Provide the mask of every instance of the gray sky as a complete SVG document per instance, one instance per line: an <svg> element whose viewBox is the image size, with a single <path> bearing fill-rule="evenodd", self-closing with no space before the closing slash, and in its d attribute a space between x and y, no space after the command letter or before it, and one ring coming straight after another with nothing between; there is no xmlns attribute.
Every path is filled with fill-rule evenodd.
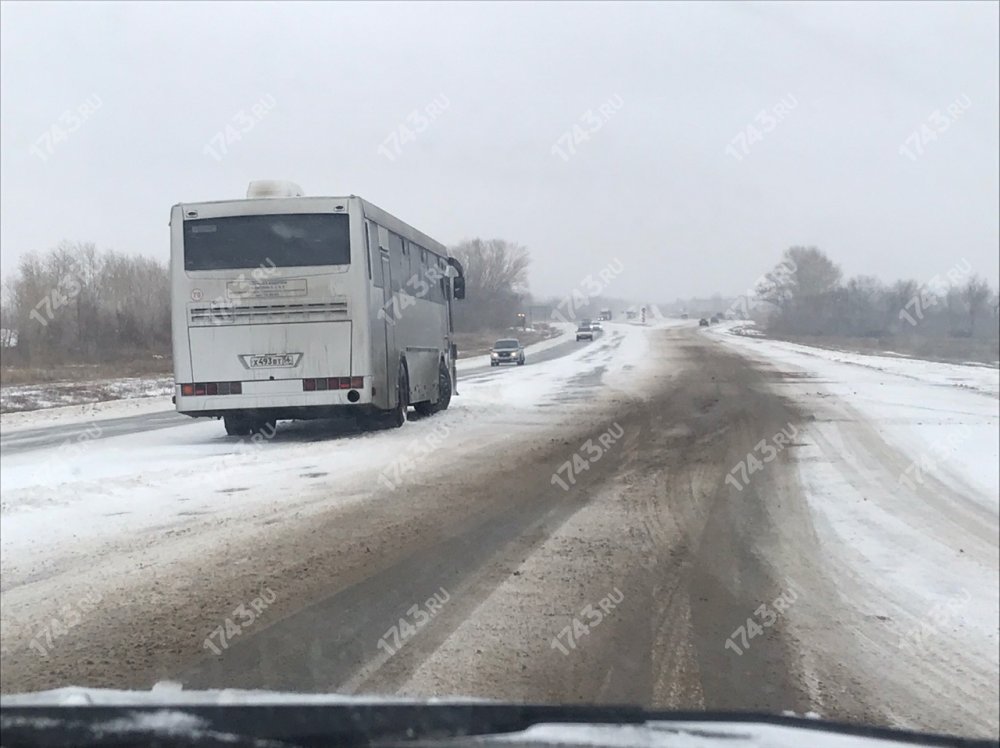
<svg viewBox="0 0 1000 748"><path fill-rule="evenodd" d="M113 3L4 3L2 7L2 269L8 273L24 251L49 248L65 238L167 259L169 206L178 202L242 197L251 178L292 179L312 195L358 193L448 245L473 236L506 238L527 245L532 254L531 286L537 294L566 293L617 257L626 269L606 290L610 295L654 300L743 291L792 244L816 244L851 273L927 280L966 259L995 285L998 273L998 4L541 4ZM216 161L204 148L238 115L269 94L275 103ZM449 104L390 160L378 151L415 110L424 112L435 100ZM552 146L609 100L621 105L564 161ZM738 139L763 109L772 114L782 101L797 103L780 122L757 120L762 138L744 148ZM101 106L81 124L62 116L94 96ZM61 122L79 125L48 152L43 136ZM923 124L936 139L919 139Z"/></svg>

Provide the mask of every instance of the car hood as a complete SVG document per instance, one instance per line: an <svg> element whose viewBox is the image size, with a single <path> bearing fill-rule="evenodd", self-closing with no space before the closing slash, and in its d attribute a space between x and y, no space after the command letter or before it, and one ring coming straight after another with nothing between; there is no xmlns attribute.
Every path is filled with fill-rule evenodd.
<svg viewBox="0 0 1000 748"><path fill-rule="evenodd" d="M635 745L678 748L709 747L743 748L812 746L834 748L912 745L987 744L944 736L830 722L789 712L782 715L741 713L656 711L626 706L558 706L503 703L472 699L430 700L239 690L184 691L178 684L162 683L148 691L72 688L0 697L0 720L6 745L121 745L123 740L136 744L181 745L304 745L511 746L614 746Z"/></svg>

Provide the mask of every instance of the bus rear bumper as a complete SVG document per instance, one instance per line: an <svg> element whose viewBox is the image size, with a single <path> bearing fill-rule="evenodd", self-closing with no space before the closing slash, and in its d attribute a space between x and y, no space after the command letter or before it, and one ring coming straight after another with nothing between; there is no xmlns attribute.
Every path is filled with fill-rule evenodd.
<svg viewBox="0 0 1000 748"><path fill-rule="evenodd" d="M316 406L248 408L234 408L214 410L183 411L179 410L180 414L195 418L223 418L227 416L247 416L260 421L303 420L363 417L380 415L382 412L369 403L361 405L338 405Z"/></svg>
<svg viewBox="0 0 1000 748"><path fill-rule="evenodd" d="M194 417L218 417L239 412L279 412L297 414L279 416L279 418L314 418L332 417L321 413L347 412L368 409L372 404L372 395L370 387L275 394L247 393L245 385L243 394L213 395L182 395L180 385L175 390L175 408L180 413ZM308 415L316 411L322 415Z"/></svg>

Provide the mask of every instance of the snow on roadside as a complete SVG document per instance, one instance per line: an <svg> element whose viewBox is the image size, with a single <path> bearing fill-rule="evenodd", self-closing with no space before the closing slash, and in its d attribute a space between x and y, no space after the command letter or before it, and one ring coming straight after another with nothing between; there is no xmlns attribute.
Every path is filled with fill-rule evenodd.
<svg viewBox="0 0 1000 748"><path fill-rule="evenodd" d="M904 356L887 352L881 354L855 353L815 347L761 337L762 333L751 327L737 325L712 329L709 334L729 333L726 339L734 337L759 341L764 346L760 349L776 354L780 352L862 367L928 383L971 389L998 397L1000 393L1000 371L997 367L975 362L961 364L932 361Z"/></svg>
<svg viewBox="0 0 1000 748"><path fill-rule="evenodd" d="M780 341L731 334L726 328L716 328L705 333L758 358L807 372L816 382L811 391L821 390L844 399L873 422L882 436L912 457L921 472L931 474L946 483L971 484L979 501L996 512L1000 501L1000 422L997 399L1000 395L1000 369L986 366L943 363L914 359L847 353Z"/></svg>
<svg viewBox="0 0 1000 748"><path fill-rule="evenodd" d="M816 418L801 426L794 456L827 574L847 610L831 625L856 632L852 649L836 656L855 659L855 671L879 673L878 683L898 727L922 727L945 689L962 708L952 715L956 734L996 734L997 675L1000 670L1000 551L997 540L1000 521L1000 428L997 397L1000 375L997 369L840 352L771 340L745 337L720 329L705 334L781 372L774 388ZM816 639L825 622L807 621L802 607L800 625Z"/></svg>
<svg viewBox="0 0 1000 748"><path fill-rule="evenodd" d="M57 382L27 385L11 385L0 388L0 410L4 411L4 419L10 414L53 408L132 398L156 397L173 394L173 376L153 377L131 377L73 382Z"/></svg>
<svg viewBox="0 0 1000 748"><path fill-rule="evenodd" d="M55 426L66 426L86 424L109 419L169 411L173 409L171 395L162 396L135 398L90 403L11 413L0 415L0 430L5 435L25 430Z"/></svg>
<svg viewBox="0 0 1000 748"><path fill-rule="evenodd" d="M560 358L528 366L502 369L465 384L447 412L411 422L399 430L362 433L326 422L300 422L280 425L276 438L256 444L227 437L216 421L193 421L140 433L85 441L71 449L54 446L2 455L0 496L3 526L0 550L6 588L63 554L84 554L118 538L136 540L150 533L158 537L179 528L212 525L231 519L242 522L256 514L321 511L334 503L364 501L376 492L440 469L440 461L456 449L473 449L525 429L546 427L551 417L544 405L565 405L565 397L593 397L611 360L639 369L644 343L630 339L646 335L641 329L617 331ZM316 479L336 475L338 490L331 495L329 480Z"/></svg>

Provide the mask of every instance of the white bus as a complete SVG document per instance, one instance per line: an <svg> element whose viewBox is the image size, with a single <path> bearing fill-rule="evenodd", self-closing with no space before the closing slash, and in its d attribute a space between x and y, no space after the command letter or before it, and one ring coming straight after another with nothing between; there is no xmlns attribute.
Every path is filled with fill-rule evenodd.
<svg viewBox="0 0 1000 748"><path fill-rule="evenodd" d="M403 425L410 404L423 415L447 408L456 387L456 348L452 341L452 300L464 298L465 286L462 268L444 246L359 197L305 197L294 183L251 182L246 199L174 205L171 214L172 336L176 411L190 416L222 418L228 435L247 435L273 429L277 420L354 416L363 424Z"/></svg>

